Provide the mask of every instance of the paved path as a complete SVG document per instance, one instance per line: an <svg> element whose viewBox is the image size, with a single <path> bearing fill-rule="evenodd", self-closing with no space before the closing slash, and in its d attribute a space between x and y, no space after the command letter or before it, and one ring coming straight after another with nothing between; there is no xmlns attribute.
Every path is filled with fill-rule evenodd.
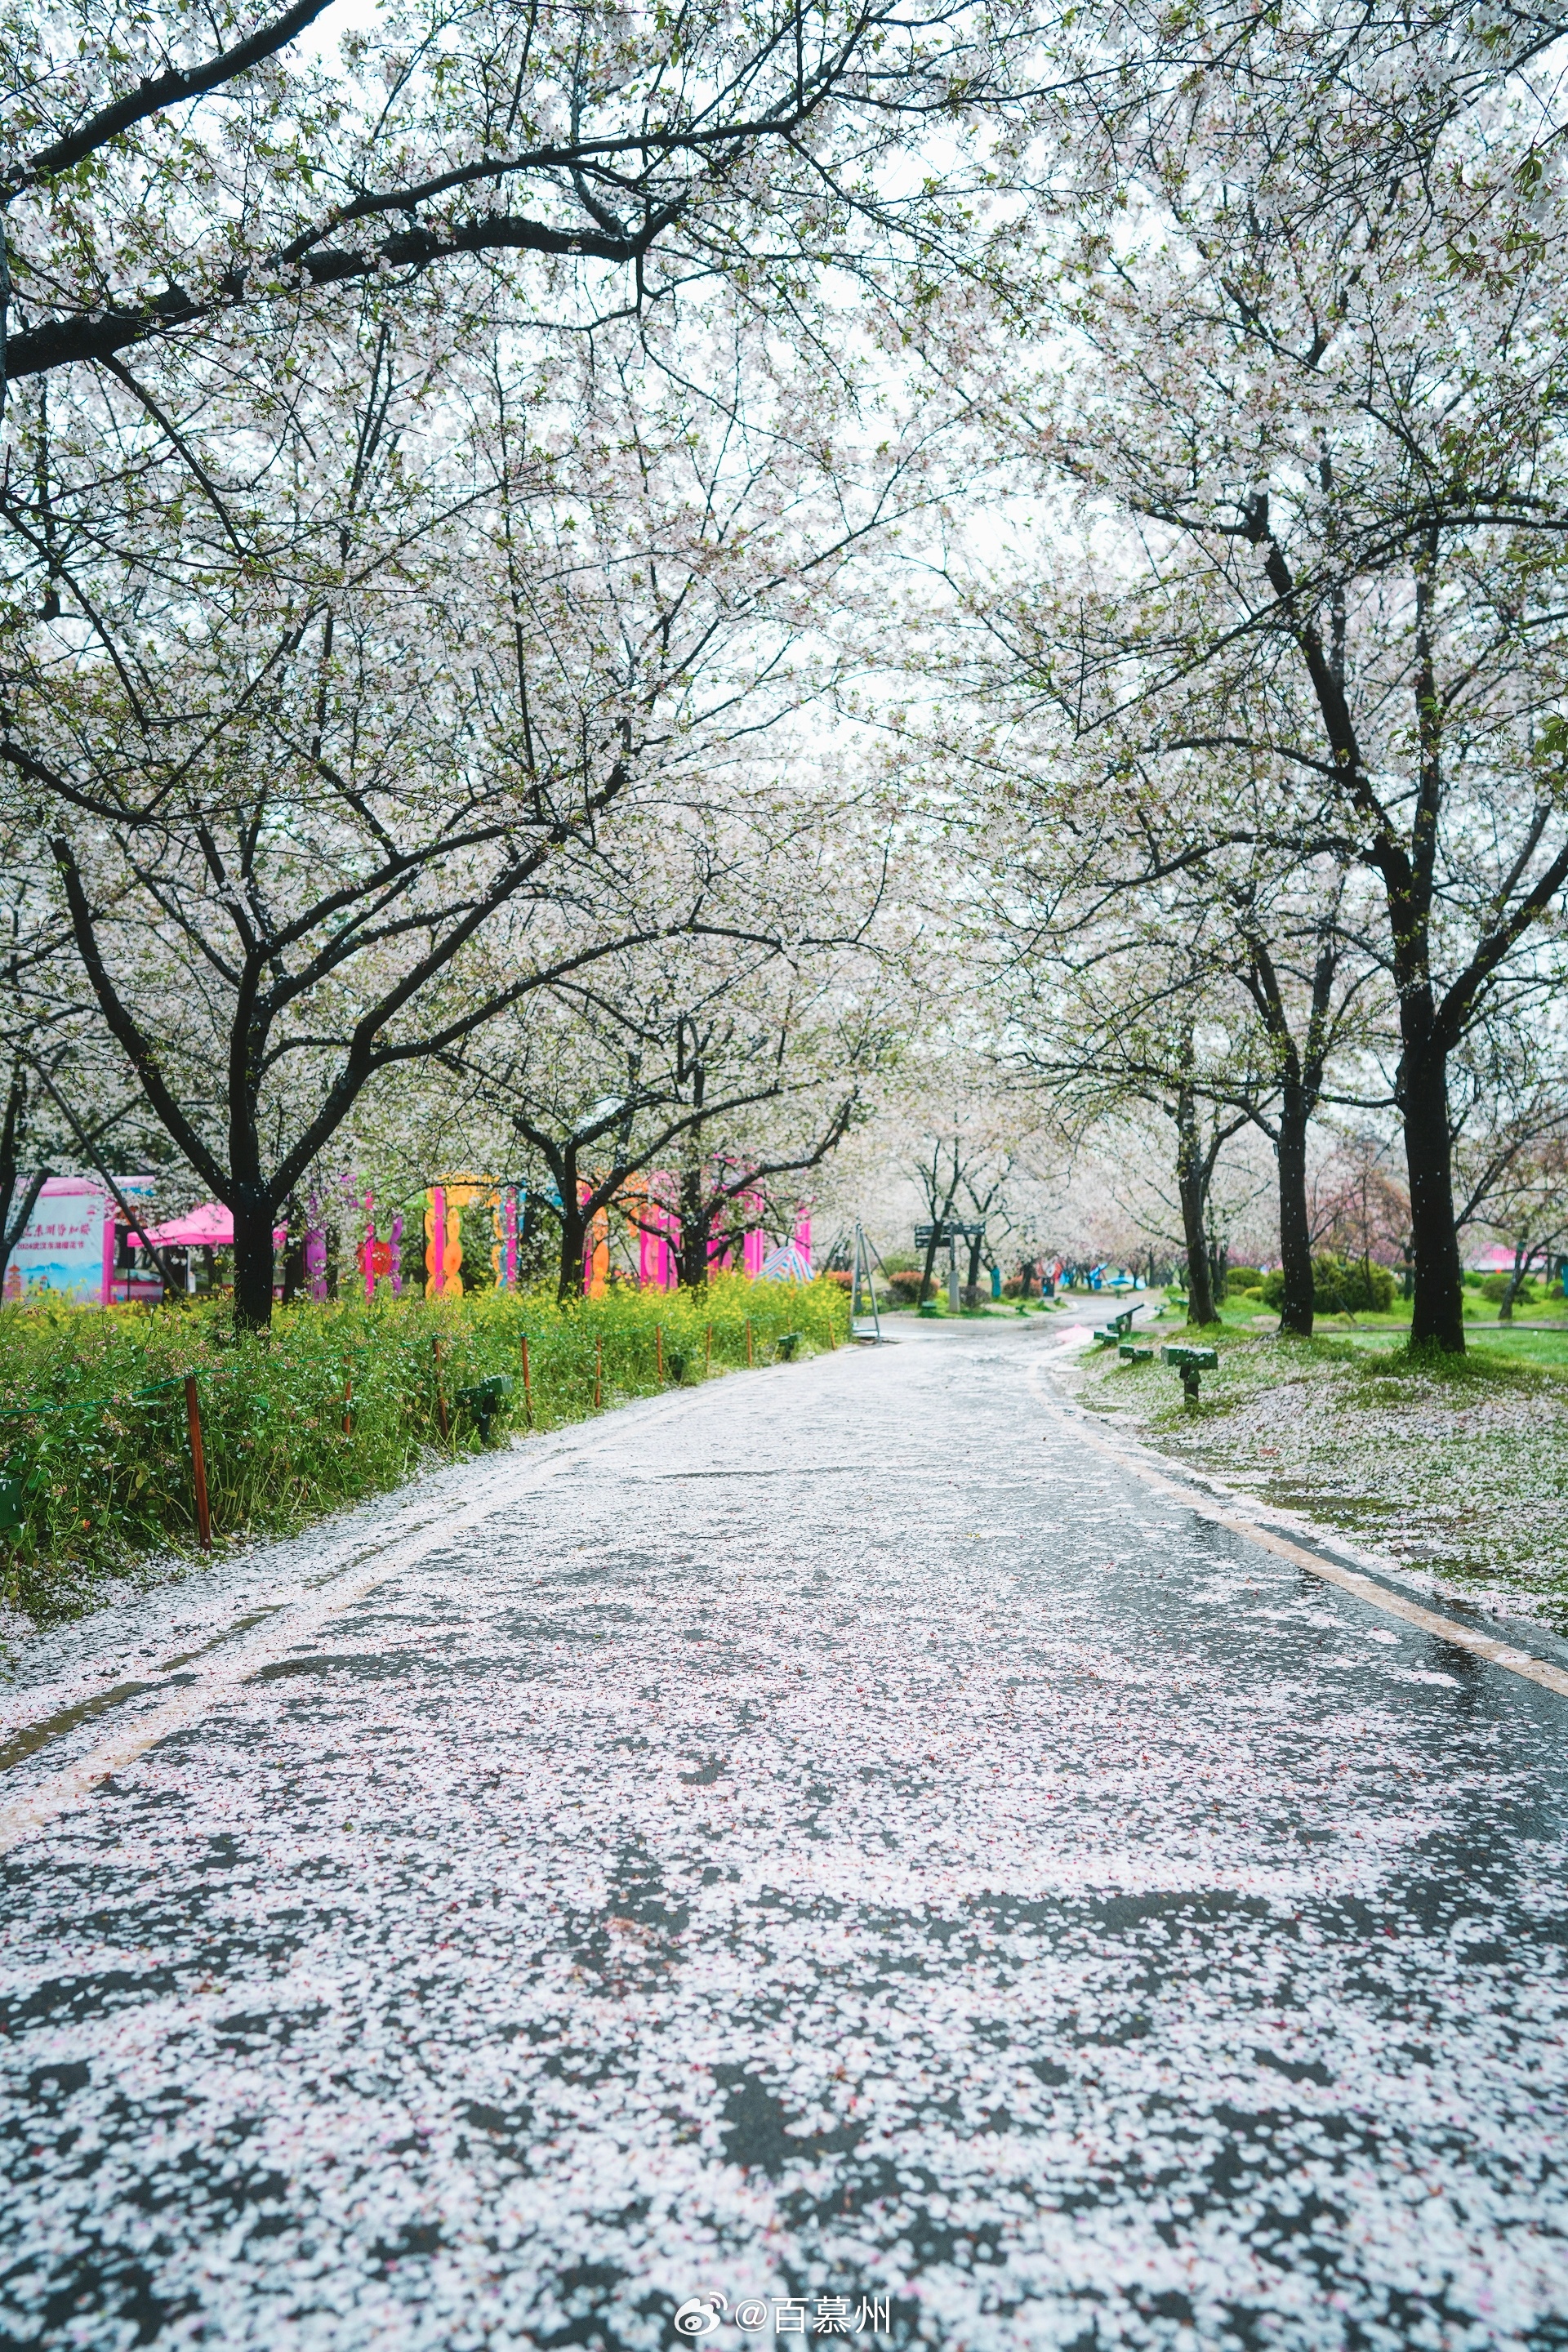
<svg viewBox="0 0 1568 2352"><path fill-rule="evenodd" d="M207 1683L160 1679L4 1774L12 1807L177 1702L187 1719L0 1863L5 2024L0 2344L33 2347L658 2347L693 2297L723 2297L718 2347L804 2335L968 2347L1568 2346L1564 2203L1564 1700L1363 1605L1156 1495L1087 1449L1031 1383L1044 1333L997 1327L931 1332L679 1395L450 1481L479 1506L379 1564L384 1581L346 1606L333 1586L206 1655L245 1664ZM124 1618L143 1652L191 1603L189 1586Z"/></svg>

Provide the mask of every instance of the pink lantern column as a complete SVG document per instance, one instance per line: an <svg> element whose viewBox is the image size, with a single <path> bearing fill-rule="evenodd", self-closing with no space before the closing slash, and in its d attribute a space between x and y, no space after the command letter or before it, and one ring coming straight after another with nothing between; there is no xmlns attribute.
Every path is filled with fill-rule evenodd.
<svg viewBox="0 0 1568 2352"><path fill-rule="evenodd" d="M766 1235L758 1223L749 1222L742 1238L742 1264L744 1274L751 1279L758 1278L767 1252ZM748 1221L759 1218L765 1209L764 1195L753 1190L741 1196L741 1206Z"/></svg>

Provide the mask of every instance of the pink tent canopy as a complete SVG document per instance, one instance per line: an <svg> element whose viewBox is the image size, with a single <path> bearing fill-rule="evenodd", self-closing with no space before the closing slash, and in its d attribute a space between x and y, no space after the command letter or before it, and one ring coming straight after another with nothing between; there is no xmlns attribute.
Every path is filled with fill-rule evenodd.
<svg viewBox="0 0 1568 2352"><path fill-rule="evenodd" d="M234 1244L233 1213L217 1202L207 1202L185 1214L149 1229L149 1239L157 1245L226 1247ZM280 1246L287 1238L287 1225L274 1228L274 1247ZM139 1238L133 1234L132 1237L133 1243Z"/></svg>

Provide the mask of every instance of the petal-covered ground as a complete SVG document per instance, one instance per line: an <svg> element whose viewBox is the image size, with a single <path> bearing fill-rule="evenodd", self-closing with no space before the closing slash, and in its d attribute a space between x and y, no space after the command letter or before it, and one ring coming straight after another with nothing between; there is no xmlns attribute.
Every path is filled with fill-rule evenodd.
<svg viewBox="0 0 1568 2352"><path fill-rule="evenodd" d="M727 2347L786 2336L987 2347L1568 2346L1568 2247L1564 2244L1564 1701L1324 1585L1156 1495L1089 1450L1026 1380L1039 1327L913 1329L881 1349L726 1380L600 1423L542 1479L533 1446L458 1475L437 1539L373 1591L304 1618L283 1611L264 1662L205 1698L135 1665L148 1687L12 1765L1 1804L180 1688L195 1710L181 1727L2 1863L5 2194L0 2210L0 2342L9 2347ZM122 1622L137 1661L174 1646L186 1596L139 1601ZM48 1660L57 1689L102 1664L103 1620Z"/></svg>
<svg viewBox="0 0 1568 2352"><path fill-rule="evenodd" d="M1131 1366L1099 1353L1079 1360L1069 1381L1083 1403L1127 1431L1279 1508L1306 1512L1405 1569L1422 1571L1428 1589L1568 1633L1568 1383L1560 1366L1498 1355L1496 1328L1473 1332L1470 1355L1441 1374L1393 1353L1403 1334L1322 1331L1315 1343L1292 1342L1285 1358L1273 1330L1226 1334L1219 1372L1204 1379L1202 1410L1190 1412L1163 1366ZM1520 1331L1517 1345L1558 1347L1555 1337ZM1174 1318L1143 1339L1183 1336Z"/></svg>

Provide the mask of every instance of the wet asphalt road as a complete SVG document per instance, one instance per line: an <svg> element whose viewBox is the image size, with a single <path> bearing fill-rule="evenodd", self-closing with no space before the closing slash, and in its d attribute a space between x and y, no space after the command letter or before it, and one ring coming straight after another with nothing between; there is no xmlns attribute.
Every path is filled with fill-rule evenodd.
<svg viewBox="0 0 1568 2352"><path fill-rule="evenodd" d="M672 2345L678 2308L721 2298L713 2346L806 2338L972 2346L1568 2347L1564 2200L1564 1701L1365 1607L1143 1487L1087 1448L1031 1383L1044 1332L1000 1326L933 1332L714 1385L629 1412L454 1476L445 1492L500 1497L355 1603L305 1626L283 1615L255 1678L195 1692L188 1722L1 1862L0 2345L376 2347ZM3 1776L8 1801L102 1739L101 1715ZM190 1587L126 1612L140 1656L180 1640Z"/></svg>

